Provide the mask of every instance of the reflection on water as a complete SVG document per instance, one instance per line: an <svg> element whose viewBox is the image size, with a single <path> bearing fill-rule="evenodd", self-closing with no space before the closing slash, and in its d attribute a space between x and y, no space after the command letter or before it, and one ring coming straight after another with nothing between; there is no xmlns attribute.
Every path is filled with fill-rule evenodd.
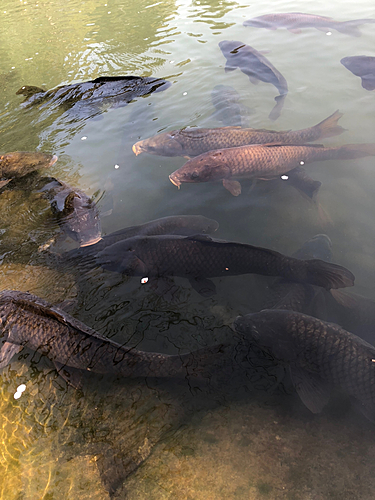
<svg viewBox="0 0 375 500"><path fill-rule="evenodd" d="M320 183L319 202L328 216L324 225L315 205L283 181L242 182L242 195L236 199L218 183L186 184L178 191L167 177L185 163L185 159L133 154L132 144L161 132L189 126L217 127L227 116L217 115L211 92L221 84L240 97L235 110L236 124L245 118L255 129L298 130L319 122L339 108L344 134L324 140L326 146L373 142L374 97L339 61L345 57L372 53L374 25L361 25L362 37L355 38L335 31L329 36L311 28L298 35L282 30L262 30L242 26L243 20L274 12L306 11L343 20L375 17L372 4L362 0L354 7L346 1L308 7L298 0L287 5L275 0L267 5L250 5L236 1L137 2L58 0L44 1L2 1L0 43L0 151L35 150L58 154L60 160L45 173L93 196L101 212L103 234L168 215L200 214L220 222L216 237L262 246L290 255L315 234L327 233L332 241L333 261L350 269L356 275L356 286L349 302L352 309L335 309L335 318L373 342L374 254L374 201L373 158L317 162L306 166L307 174ZM35 190L37 174L14 181L0 193L0 270L2 289L27 290L63 307L80 320L120 344L148 351L179 354L218 343L233 342L237 347L209 369L206 381L119 380L86 373L82 392L67 386L46 357L27 351L18 354L0 375L1 498L8 500L111 498L156 499L292 498L298 500L336 498L373 499L375 489L373 424L364 419L343 395L337 393L322 414L313 415L302 404L283 368L259 350L240 341L230 327L236 315L259 311L271 296L274 279L252 275L213 278L218 294L204 299L182 278L175 278L173 302L136 277L126 277L98 268L82 274L79 267L59 266L38 249L60 232L48 201ZM102 108L95 118L76 121L71 115L43 115L40 108L22 108L17 90L27 84L49 89L104 76L128 75L161 77L173 83L166 91L136 98L124 108ZM272 125L267 117L275 97L270 85L253 86L241 72L224 73L224 61L217 43L223 40L238 40L270 53L270 59L287 80L289 92L281 117ZM325 318L327 303L316 302L315 313ZM21 383L27 387L18 398L13 397Z"/></svg>

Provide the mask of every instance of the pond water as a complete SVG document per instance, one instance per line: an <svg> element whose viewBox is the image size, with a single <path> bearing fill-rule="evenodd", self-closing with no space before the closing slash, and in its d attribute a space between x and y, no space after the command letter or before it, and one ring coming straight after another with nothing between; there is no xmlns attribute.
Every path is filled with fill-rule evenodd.
<svg viewBox="0 0 375 500"><path fill-rule="evenodd" d="M309 175L322 183L318 199L327 217L323 221L316 206L284 181L242 182L242 194L235 198L219 183L183 184L179 191L167 177L186 162L185 158L132 153L133 143L164 131L190 126L220 127L210 93L216 85L229 85L238 92L249 127L292 131L313 126L339 109L343 116L338 123L347 130L341 135L323 140L329 146L374 142L375 94L361 87L361 81L339 62L345 56L374 54L375 25L362 24L360 38L331 30L303 29L301 34L245 27L243 20L274 12L309 12L342 21L375 17L374 2L318 1L308 8L306 2L273 0L264 5L231 0L164 1L76 0L3 0L1 5L0 60L0 144L2 152L35 150L54 153L60 158L47 173L82 190L98 201L103 234L168 215L197 214L219 221L218 238L257 245L290 255L315 234L326 233L332 241L333 261L351 270L357 279L353 291L375 301L375 204L374 157L318 162L305 166ZM65 385L50 364L26 357L14 359L3 371L0 381L1 403L0 499L109 499L104 477L120 477L113 498L145 499L312 499L373 499L375 494L373 425L340 397L319 415L311 415L288 384L269 390L278 376L271 366L269 377L254 378L255 369L221 376L220 382L207 387L186 383L87 377L84 394ZM72 274L45 266L38 250L58 229L50 220L48 202L21 183L18 189L6 189L1 193L0 288L29 291L55 304L69 300L69 312L89 326L120 343L148 351L179 353L220 342L233 336L230 326L237 315L261 309L271 280L253 275L214 279L218 293L209 298L201 297L184 279L176 278L180 299L169 303L135 278L126 278L107 272L92 273L78 286ZM25 84L51 89L61 85L118 75L155 76L173 83L167 90L135 99L126 106L109 109L89 120L22 106L23 97L15 93ZM241 71L224 72L225 59L217 43L223 40L239 40L263 52L288 82L289 91L278 121L268 120L278 90L268 84L252 85ZM19 384L27 385L20 399L13 399Z"/></svg>

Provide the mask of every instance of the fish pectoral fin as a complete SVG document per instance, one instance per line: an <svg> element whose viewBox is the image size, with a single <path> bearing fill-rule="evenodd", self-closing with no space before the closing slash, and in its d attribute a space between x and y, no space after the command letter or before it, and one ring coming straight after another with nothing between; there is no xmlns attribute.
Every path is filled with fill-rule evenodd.
<svg viewBox="0 0 375 500"><path fill-rule="evenodd" d="M361 77L362 87L367 90L371 91L375 89L375 82L374 77L370 78Z"/></svg>
<svg viewBox="0 0 375 500"><path fill-rule="evenodd" d="M251 83L255 85L259 84L259 80L260 81L257 77L253 76L249 76L249 79Z"/></svg>
<svg viewBox="0 0 375 500"><path fill-rule="evenodd" d="M223 179L223 185L233 196L237 196L241 194L241 185L238 181L226 179Z"/></svg>
<svg viewBox="0 0 375 500"><path fill-rule="evenodd" d="M5 342L2 346L2 347L0 351L0 368L3 368L8 365L14 355L19 352L23 349L23 346L9 342Z"/></svg>
<svg viewBox="0 0 375 500"><path fill-rule="evenodd" d="M193 289L198 292L198 293L204 297L209 297L215 294L216 294L216 287L214 283L210 280L205 278L189 278L189 281Z"/></svg>
<svg viewBox="0 0 375 500"><path fill-rule="evenodd" d="M225 66L225 71L226 73L229 72L233 71L237 69L237 66L232 66L232 64L227 61L226 65Z"/></svg>
<svg viewBox="0 0 375 500"><path fill-rule="evenodd" d="M302 30L299 28L288 28L288 31L294 34L298 34L302 33ZM326 32L327 30L320 29L322 30L320 31L324 31ZM319 29L318 27L317 29Z"/></svg>
<svg viewBox="0 0 375 500"><path fill-rule="evenodd" d="M0 189L6 186L12 179L8 179L6 180L0 181Z"/></svg>
<svg viewBox="0 0 375 500"><path fill-rule="evenodd" d="M313 413L317 413L321 412L328 402L330 397L330 389L319 376L295 366L290 365L290 370L291 378L294 386L300 398L307 408Z"/></svg>
<svg viewBox="0 0 375 500"><path fill-rule="evenodd" d="M77 368L73 368L65 365L55 360L54 364L59 375L66 381L68 385L71 385L74 389L78 390L82 390L83 382L83 371Z"/></svg>

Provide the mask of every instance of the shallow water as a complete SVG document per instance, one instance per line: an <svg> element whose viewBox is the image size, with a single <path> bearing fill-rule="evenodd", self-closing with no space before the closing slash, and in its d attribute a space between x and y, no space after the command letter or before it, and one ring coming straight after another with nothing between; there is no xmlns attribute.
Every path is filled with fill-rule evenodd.
<svg viewBox="0 0 375 500"><path fill-rule="evenodd" d="M241 104L253 110L249 126L280 130L305 128L316 124L338 109L344 114L339 123L348 130L344 134L323 141L328 145L374 142L375 93L362 89L360 80L339 63L342 57L354 55L373 55L375 25L362 25L360 39L333 31L328 35L311 27L298 36L283 29L272 31L243 27L243 20L273 12L310 12L340 20L375 18L372 2L317 1L309 9L303 1L271 1L265 6L232 1L154 2L84 1L3 1L1 9L0 56L0 143L2 152L37 149L59 155L59 160L48 173L94 196L102 213L113 211L102 219L103 234L170 214L200 214L219 221L218 238L244 242L291 254L316 233L327 233L333 242L334 262L349 268L356 276L355 291L375 300L374 158L320 162L305 166L308 174L322 183L318 199L333 222L323 225L315 206L284 182L242 182L242 194L236 199L220 183L186 184L179 190L169 182L168 175L182 165L186 159L132 154L132 144L162 131L188 126L221 127L214 117L210 91L219 84L232 86L241 96ZM255 388L252 370L217 387L195 387L185 383L105 380L87 376L84 396L65 386L49 363L32 356L12 362L1 374L1 411L0 499L109 498L98 473L100 460L115 470L119 461L128 472L143 464L120 484L118 498L187 499L264 498L311 499L369 499L375 497L373 425L338 397L321 415L309 414L290 387L280 387L270 396L268 382ZM124 280L110 273L93 273L79 291L73 276L35 265L39 247L58 231L49 219L49 203L22 187L2 192L0 202L2 217L0 249L2 287L32 292L56 304L68 298L73 315L112 339L140 349L176 353L219 342L233 335L229 327L235 316L260 309L270 280L250 275L214 280L219 292L210 299L200 297L184 279L176 279L180 293L177 303L167 303L135 278ZM103 110L101 115L89 121L19 106L23 98L15 93L23 84L47 88L92 79L104 75L161 76L174 84L166 91L139 98L124 107ZM278 91L269 84L252 85L241 71L224 73L225 60L217 44L223 40L240 40L267 53L267 57L285 77L290 88L280 118L274 123L267 119ZM27 389L18 401L12 396L23 382Z"/></svg>

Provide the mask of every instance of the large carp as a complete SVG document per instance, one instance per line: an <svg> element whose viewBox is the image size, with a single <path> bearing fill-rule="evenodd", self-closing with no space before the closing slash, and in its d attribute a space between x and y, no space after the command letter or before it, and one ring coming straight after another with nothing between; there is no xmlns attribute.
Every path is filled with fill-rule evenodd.
<svg viewBox="0 0 375 500"><path fill-rule="evenodd" d="M280 115L284 100L288 92L288 87L287 82L283 76L272 64L267 58L254 48L239 41L232 41L224 40L219 43L220 48L227 61L225 67L225 72L233 71L238 67L242 72L248 76L251 83L256 84L260 81L274 85L278 90L280 95L275 97L276 103L269 116L270 120L276 120Z"/></svg>
<svg viewBox="0 0 375 500"><path fill-rule="evenodd" d="M143 152L164 156L184 156L193 157L212 150L255 144L301 144L341 134L345 129L336 124L342 115L337 109L335 113L313 127L294 131L277 131L261 129L233 127L205 128L186 128L162 133L150 138L139 141L133 145L132 150L137 155Z"/></svg>
<svg viewBox="0 0 375 500"><path fill-rule="evenodd" d="M23 152L19 151L17 152L12 152L0 155L0 176L3 180L0 181L0 188L4 187L7 184L14 178L20 178L40 169L51 167L57 161L58 156L39 152Z"/></svg>
<svg viewBox="0 0 375 500"><path fill-rule="evenodd" d="M255 179L271 179L281 175L303 164L333 159L340 159L344 160L360 158L375 155L375 144L351 144L338 147L327 148L321 145L254 145L210 151L190 160L169 176L172 183L178 187L183 183L213 182L221 180L225 188L229 190L235 197L241 193L241 185L236 179L246 178Z"/></svg>
<svg viewBox="0 0 375 500"><path fill-rule="evenodd" d="M171 355L142 351L121 345L91 329L62 310L31 294L22 292L5 290L0 293L0 310L2 345L0 352L0 368L6 367L14 355L26 347L48 357L55 365L59 373L76 387L80 385L81 372L75 370L91 371L96 373L117 375L123 377L170 377L185 378L188 374L199 373L200 363L204 363L219 351L221 347L205 348L191 353L179 355Z"/></svg>
<svg viewBox="0 0 375 500"><path fill-rule="evenodd" d="M294 34L301 33L301 28L315 28L326 33L331 29L356 37L362 36L357 26L368 23L375 23L375 19L362 19L339 22L330 17L296 12L291 13L284 13L268 14L260 16L244 21L243 25L258 28L265 28L271 30L275 30L279 28L285 28Z"/></svg>
<svg viewBox="0 0 375 500"><path fill-rule="evenodd" d="M337 325L333 323L327 323L313 317L292 311L271 309L237 318L234 324L236 331L250 337L263 349L268 351L279 360L288 366L293 384L303 403L314 413L320 412L329 401L331 390L337 388L342 390L353 398L359 408L368 419L375 422L375 347Z"/></svg>

